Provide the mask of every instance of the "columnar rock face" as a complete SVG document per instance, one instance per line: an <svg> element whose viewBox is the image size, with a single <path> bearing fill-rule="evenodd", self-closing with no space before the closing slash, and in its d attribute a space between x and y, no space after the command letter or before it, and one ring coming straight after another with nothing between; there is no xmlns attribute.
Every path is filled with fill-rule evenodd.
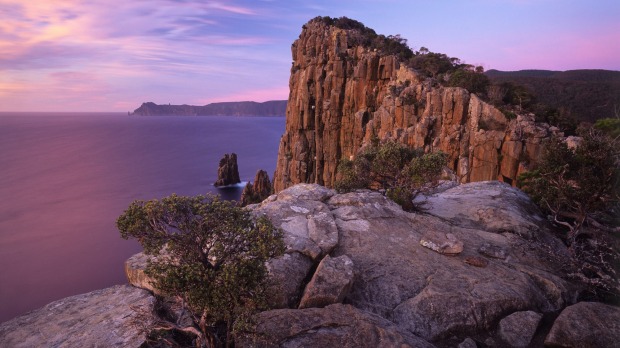
<svg viewBox="0 0 620 348"><path fill-rule="evenodd" d="M245 187L242 193L240 201L242 206L260 202L271 195L272 191L272 185L267 172L263 170L259 170L256 174L255 178L253 183L248 183Z"/></svg>
<svg viewBox="0 0 620 348"><path fill-rule="evenodd" d="M237 155L234 153L230 154L225 154L223 158L220 161L218 169L218 178L214 185L217 186L225 186L237 184L241 182L240 180L237 162Z"/></svg>
<svg viewBox="0 0 620 348"><path fill-rule="evenodd" d="M449 155L449 165L463 182L491 180L497 179L514 184L516 177L538 158L543 140L559 130L546 124L535 123L532 115L520 115L510 121L499 110L462 88L442 87L435 82L424 78L399 62L396 56L386 55L362 45L361 33L356 30L346 30L326 25L322 20L313 20L306 24L299 38L292 46L293 64L289 83L290 93L286 114L286 128L280 144L274 183L276 193L296 183L316 183L331 187L336 179L338 161L343 158L350 158L375 138L382 140L391 139L429 152L441 150Z"/></svg>

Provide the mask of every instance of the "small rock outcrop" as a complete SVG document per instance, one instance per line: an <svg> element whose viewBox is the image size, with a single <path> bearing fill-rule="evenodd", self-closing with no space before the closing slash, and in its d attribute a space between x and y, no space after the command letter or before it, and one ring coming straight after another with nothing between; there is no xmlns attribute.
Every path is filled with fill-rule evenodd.
<svg viewBox="0 0 620 348"><path fill-rule="evenodd" d="M250 204L260 203L261 202L272 194L272 185L267 172L263 170L259 170L256 174L253 183L248 183L245 187L242 193L240 201L241 206L246 206Z"/></svg>
<svg viewBox="0 0 620 348"><path fill-rule="evenodd" d="M108 288L66 298L53 302L41 308L6 322L0 324L0 347L26 348L37 347L139 347L145 342L146 338L136 325L132 325L132 320L136 319L137 313L134 309L141 309L148 313L152 312L155 299L148 291L127 285L119 285Z"/></svg>
<svg viewBox="0 0 620 348"><path fill-rule="evenodd" d="M372 139L391 140L429 152L442 151L448 155L448 165L462 182L500 180L515 184L517 176L538 160L544 142L552 135L561 135L558 129L542 123L536 123L532 114L518 116L510 120L499 110L463 88L439 86L437 82L425 78L399 61L397 57L372 48L368 44L370 40L361 29L341 29L318 18L305 24L300 36L292 45L292 65L289 82L290 93L286 111L286 127L280 143L274 181L275 193L298 183L316 183L333 188L337 175L337 166L341 159L355 157L363 147L369 145Z"/></svg>
<svg viewBox="0 0 620 348"><path fill-rule="evenodd" d="M444 233L432 231L432 232L426 234L422 237L420 241L420 245L442 254L451 255L456 255L462 252L464 247L463 242L457 239L453 234L449 233Z"/></svg>
<svg viewBox="0 0 620 348"><path fill-rule="evenodd" d="M237 155L234 153L229 154L225 154L223 158L220 160L218 170L218 178L214 185L214 186L219 187L233 185L237 184L241 182L239 175L237 160Z"/></svg>
<svg viewBox="0 0 620 348"><path fill-rule="evenodd" d="M499 324L499 334L502 339L512 347L529 347L532 339L543 316L541 314L531 311L520 311L522 312L517 312L510 315L501 320Z"/></svg>
<svg viewBox="0 0 620 348"><path fill-rule="evenodd" d="M345 255L333 258L328 255L323 258L310 281L305 289L299 308L324 307L331 304L341 303L350 289L354 278L353 269L353 264L350 258Z"/></svg>
<svg viewBox="0 0 620 348"><path fill-rule="evenodd" d="M560 315L555 321L551 330L545 340L545 345L554 347L607 348L618 347L620 340L620 308L614 306L593 302L581 302L564 309Z"/></svg>

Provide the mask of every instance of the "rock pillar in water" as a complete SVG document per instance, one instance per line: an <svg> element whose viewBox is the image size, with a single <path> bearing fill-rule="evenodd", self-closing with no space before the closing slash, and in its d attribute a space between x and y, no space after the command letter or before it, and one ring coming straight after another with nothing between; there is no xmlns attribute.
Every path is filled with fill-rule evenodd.
<svg viewBox="0 0 620 348"><path fill-rule="evenodd" d="M223 158L220 161L218 171L218 178L214 185L217 187L221 186L225 186L237 184L241 182L240 180L237 162L237 155L234 153L229 154L225 154Z"/></svg>
<svg viewBox="0 0 620 348"><path fill-rule="evenodd" d="M244 189L241 196L241 205L244 206L255 203L259 203L269 196L272 192L272 186L268 174L263 170L259 170L256 174L255 178L252 184L248 183Z"/></svg>

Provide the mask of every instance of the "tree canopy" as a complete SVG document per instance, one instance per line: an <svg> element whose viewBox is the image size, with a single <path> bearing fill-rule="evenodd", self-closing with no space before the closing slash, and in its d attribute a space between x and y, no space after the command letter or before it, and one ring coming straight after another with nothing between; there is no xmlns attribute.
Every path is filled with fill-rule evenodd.
<svg viewBox="0 0 620 348"><path fill-rule="evenodd" d="M584 223L589 223L601 226L600 222L606 218L604 214L620 202L620 153L617 140L609 137L594 129L590 129L584 132L581 143L571 149L562 139L552 139L547 145L541 160L536 169L520 176L520 185L538 204L552 216L555 222L565 226L569 229L568 240L569 245L573 243Z"/></svg>

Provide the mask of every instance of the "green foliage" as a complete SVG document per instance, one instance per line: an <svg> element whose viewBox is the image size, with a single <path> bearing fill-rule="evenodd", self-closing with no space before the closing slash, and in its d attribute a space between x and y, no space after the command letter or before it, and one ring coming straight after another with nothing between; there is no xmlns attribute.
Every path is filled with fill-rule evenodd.
<svg viewBox="0 0 620 348"><path fill-rule="evenodd" d="M216 324L224 322L230 334L237 324L237 320L254 311L266 308L267 288L265 263L268 259L282 254L284 250L281 234L265 217L253 219L249 212L228 201L223 201L214 196L204 196L186 197L171 195L160 200L136 201L117 219L117 226L124 239L133 238L141 242L146 254L156 256L147 266L146 273L155 280L155 286L168 295L180 297L197 319L197 325L205 336L211 335Z"/></svg>
<svg viewBox="0 0 620 348"><path fill-rule="evenodd" d="M468 70L460 69L452 73L449 78L448 85L454 87L461 87L466 89L470 92L479 95L485 95L487 89L489 85L489 79L483 74L479 72Z"/></svg>
<svg viewBox="0 0 620 348"><path fill-rule="evenodd" d="M620 135L620 118L603 118L605 119L600 119L595 122L594 127L595 128L614 138L619 137Z"/></svg>
<svg viewBox="0 0 620 348"><path fill-rule="evenodd" d="M336 189L341 192L345 192L363 188L371 188L385 190L387 196L402 206L406 210L412 211L416 208L412 202L415 195L428 186L436 183L441 174L443 168L446 164L447 156L441 152L437 153L424 154L418 150L411 149L399 143L389 141L384 143L371 146L358 155L354 160L344 160L340 162L338 169L340 179L335 184Z"/></svg>
<svg viewBox="0 0 620 348"><path fill-rule="evenodd" d="M387 55L394 55L398 56L400 60L405 61L409 59L413 56L413 52L407 44L407 40L398 35L388 35L388 36L377 34L374 30L367 27L361 22L345 17L333 18L326 16L323 17L319 16L310 21L319 21L325 24L346 30L356 30L360 35L355 38L360 41L357 43L368 47L373 50L377 50ZM356 39L351 37L351 40Z"/></svg>
<svg viewBox="0 0 620 348"><path fill-rule="evenodd" d="M583 134L583 141L575 150L569 149L565 143L558 139L551 140L547 145L541 161L535 170L524 174L519 177L519 183L523 190L544 210L551 214L556 222L567 227L569 231L567 241L569 245L574 242L583 224L588 222L599 225L600 219L604 219L605 212L620 202L620 175L618 142L592 129Z"/></svg>

